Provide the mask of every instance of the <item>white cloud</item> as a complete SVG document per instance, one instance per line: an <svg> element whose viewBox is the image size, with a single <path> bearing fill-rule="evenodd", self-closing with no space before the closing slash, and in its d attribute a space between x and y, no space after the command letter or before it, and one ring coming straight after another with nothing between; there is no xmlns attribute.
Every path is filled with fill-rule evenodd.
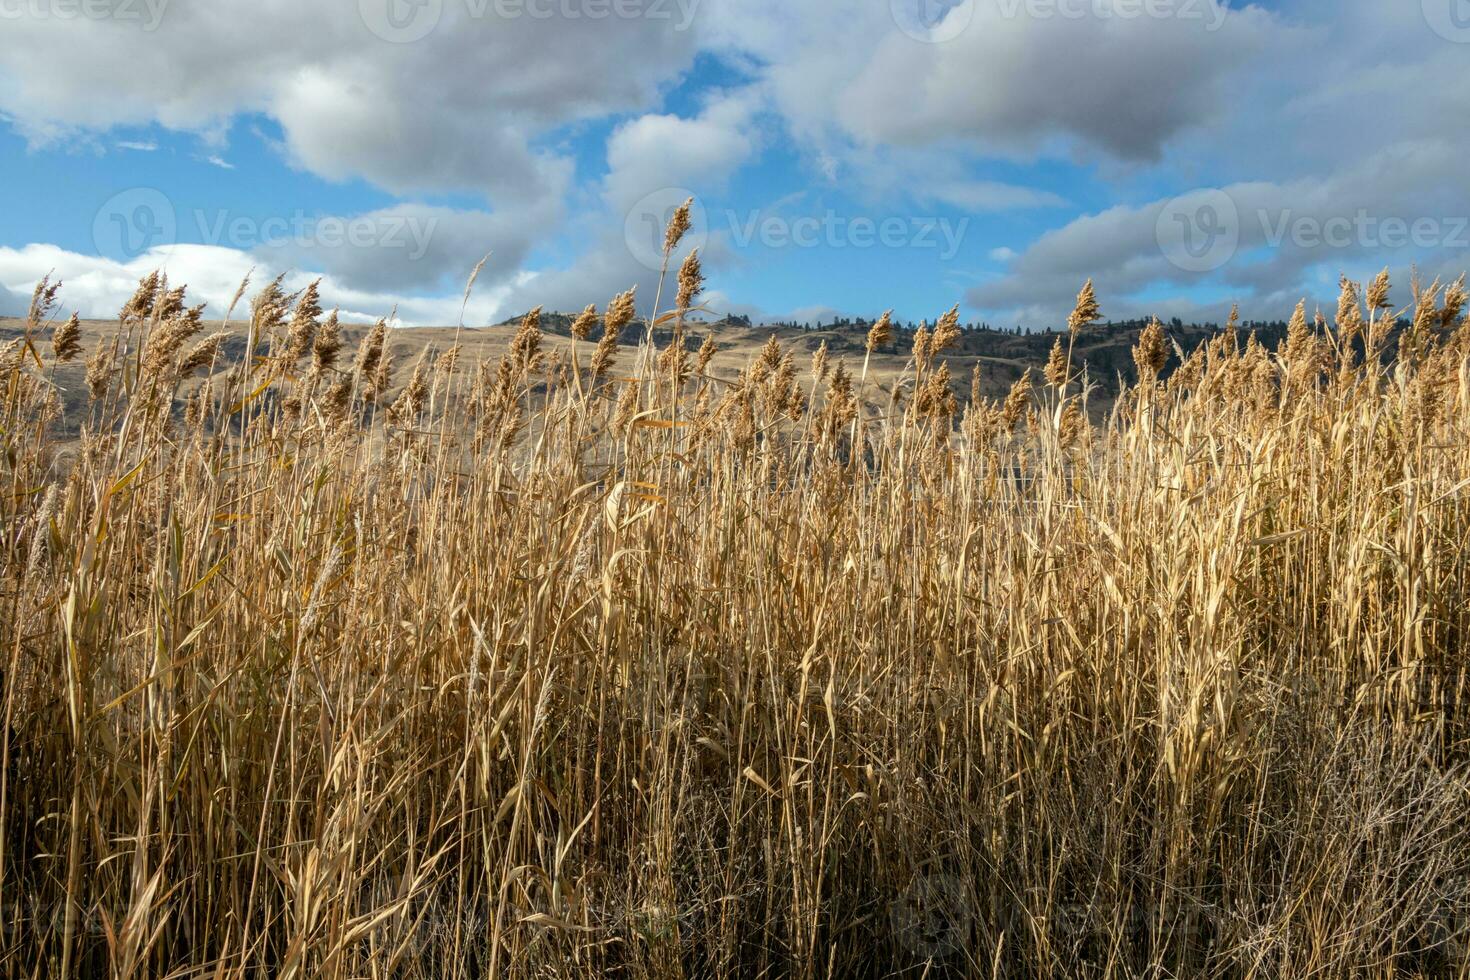
<svg viewBox="0 0 1470 980"><path fill-rule="evenodd" d="M1066 311L1082 278L1096 276L1120 309L1160 290L1212 286L1266 303L1333 278L1326 269L1414 257L1438 269L1461 260L1453 248L1383 249L1365 241L1326 251L1289 241L1276 248L1248 221L1239 258L1211 277L1169 264L1154 236L1164 187L1227 187L1249 218L1259 211L1323 220L1363 207L1381 217L1452 217L1469 209L1456 162L1468 158L1470 140L1452 124L1470 109L1464 47L1436 38L1413 1L1291 0L1273 12L1239 0L1225 9L1208 0L1172 4L1207 16L1107 18L1038 13L1093 3L961 0L949 16L969 25L946 43L924 44L900 27L885 0L704 0L696 8L686 31L680 17L496 18L494 4L445 0L442 18L415 43L391 43L371 33L352 0L345 5L262 0L255 4L166 4L151 34L122 19L8 19L0 59L0 110L31 142L95 138L121 125L153 125L199 135L201 157L228 167L227 134L239 116L258 114L280 127L279 152L294 165L331 180L366 180L402 201L359 219L416 221L433 232L409 249L306 241L228 249L174 248L170 259L204 282L203 262L317 267L366 314L392 291L430 296L404 305L430 323L458 299L455 281L485 250L494 252L484 295L509 311L539 303L568 308L652 279L624 236L627 213L651 192L677 186L710 196L771 145L804 161L813 180L877 210L954 208L968 212L1037 211L1085 199L1091 213L989 256L1006 270L968 293L985 313L1050 319ZM658 103L704 51L718 55L749 80L680 116ZM604 175L578 184L573 156L547 139L584 120L611 121ZM142 259L87 267L80 256L54 253L83 272L78 288L103 307L130 290ZM26 293L44 256L30 248L5 252L4 283ZM1040 161L1090 168L1063 195L1020 166ZM542 241L585 240L580 254L536 270L525 267ZM418 203L464 193L481 203L459 209ZM729 253L717 235L706 246L712 272ZM140 152L156 148L140 139L114 145ZM148 48L148 70L137 70L140 47Z"/></svg>
<svg viewBox="0 0 1470 980"><path fill-rule="evenodd" d="M507 289L506 308L514 313L535 305L564 310L579 308L589 303L604 304L615 294L637 285L640 307L651 308L658 289L657 257L668 212L688 194L699 199L714 192L760 149L759 113L761 106L757 93L749 90L715 93L697 115L645 114L618 126L607 140L608 172L601 185L601 201L581 218L589 230L588 245L566 266L533 271ZM700 247L707 273L718 269L728 252L720 235L707 235L708 224L700 219L674 259L675 266L690 249Z"/></svg>
<svg viewBox="0 0 1470 980"><path fill-rule="evenodd" d="M396 192L532 189L540 184L530 141L555 124L647 106L663 84L687 66L695 51L695 34L667 17L554 18L498 16L495 4L445 3L436 28L415 43L391 43L372 33L358 8L371 12L374 0L343 4L264 0L250 4L168 4L151 33L137 19L25 17L6 19L6 44L0 47L0 106L33 141L119 125L156 123L171 129L211 135L240 113L265 113L282 125L285 148L299 164L327 177L359 176ZM137 68L141 46L148 50L147 71Z"/></svg>
<svg viewBox="0 0 1470 980"><path fill-rule="evenodd" d="M1451 141L1426 141L1385 148L1328 176L1287 182L1253 181L1227 185L1215 192L1112 208L1082 217L1043 235L1022 252L1007 259L1006 275L969 290L968 303L991 316L1047 327L1063 320L1081 282L1093 277L1101 293L1115 297L1117 316L1155 308L1138 297L1157 287L1187 287L1193 290L1225 291L1242 302L1248 315L1271 318L1303 296L1333 293L1339 272L1361 280L1386 263L1404 267L1416 261L1448 269L1470 265L1470 205L1456 183L1464 155ZM1159 229L1181 217L1195 230L1195 204L1209 202L1221 192L1226 203L1218 231L1228 232L1220 251L1207 255L1208 267L1182 266L1167 234L1161 243ZM1204 235L1193 240L1204 249Z"/></svg>
<svg viewBox="0 0 1470 980"><path fill-rule="evenodd" d="M617 127L607 143L608 172L604 187L605 198L612 207L626 209L646 195L660 190L699 184L712 190L749 159L759 146L754 117L758 106L753 92L745 91L716 97L696 117L684 118L673 115L644 115Z"/></svg>
<svg viewBox="0 0 1470 980"><path fill-rule="evenodd" d="M182 245L153 250L127 262L77 254L49 245L30 245L20 249L0 248L0 308L24 309L18 297L29 294L35 282L48 273L63 283L59 298L62 310L91 318L113 317L135 290L139 280L155 269L163 269L173 284L187 285L190 302L208 302L207 317L222 318L241 281L249 275L253 291L286 269L258 262L255 257L238 250L214 246ZM347 286L328 276L322 278L321 291L325 307L341 306L343 318L351 322L368 322L387 315L397 306L399 321L406 325L453 325L458 320L463 288L438 295L401 297L397 294ZM493 321L504 308L504 289L477 287L466 314L467 325L482 325ZM287 275L286 285L294 291L318 276L296 271Z"/></svg>
<svg viewBox="0 0 1470 980"><path fill-rule="evenodd" d="M482 237L518 262L532 241L558 233L573 161L535 146L543 136L566 123L648 108L665 85L688 66L696 52L695 30L685 30L679 5L645 2L652 14L598 18L501 16L495 3L445 3L435 28L414 43L392 43L373 33L358 8L372 12L374 0L331 4L263 0L250 4L167 4L157 19L26 17L5 19L5 44L0 46L0 111L33 145L82 140L119 126L152 124L200 136L208 163L229 167L224 151L229 124L240 115L262 114L280 126L280 152L296 166L334 181L360 178L401 197L448 193L477 195L491 207L457 217L442 215L446 243L457 240L466 250L455 266L483 255ZM390 267L394 257L330 256L348 278ZM438 278L421 262L389 274L390 281L420 285ZM139 70L139 51L147 48L147 69ZM530 217L520 232L507 225Z"/></svg>

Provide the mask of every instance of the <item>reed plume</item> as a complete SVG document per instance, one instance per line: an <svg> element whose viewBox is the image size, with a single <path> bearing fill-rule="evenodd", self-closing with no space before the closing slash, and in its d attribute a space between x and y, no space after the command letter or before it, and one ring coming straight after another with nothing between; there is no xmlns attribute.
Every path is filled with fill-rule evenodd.
<svg viewBox="0 0 1470 980"><path fill-rule="evenodd" d="M51 343L54 357L58 363L66 363L74 359L82 351L80 320L78 314L73 313L70 318L57 328L53 334Z"/></svg>
<svg viewBox="0 0 1470 980"><path fill-rule="evenodd" d="M958 310L925 327L912 360L889 349L887 315L866 336L706 336L689 389L679 313L654 307L644 337L674 321L677 342L658 356L648 342L623 376L594 389L566 383L575 345L544 331L541 309L508 330L460 334L438 359L419 333L391 335L408 377L391 395L388 320L369 328L349 370L335 314L314 327L316 297L286 297L278 280L253 299L250 322L208 334L182 291L155 274L88 359L86 411L58 416L79 352L60 324L47 351L22 329L0 346L0 960L18 977L1463 977L1470 970L1470 370L1460 281L1414 286L1412 338L1401 361L1387 282L1343 286L1332 325L1298 307L1284 343L1254 329L1237 344L1238 312L1217 336L1150 322L1133 349L1137 384L1067 393L1123 354L1119 336L1071 350L1054 336L1045 381L1001 358L977 359L955 439ZM592 360L596 378L610 373L621 333L635 321L632 290L610 303ZM862 343L877 391L853 380L851 357ZM1340 383L1319 384L1322 351L1333 348ZM590 340L595 309L574 320L573 341ZM283 369L283 359L312 351L311 374ZM998 405L981 383L1015 379Z"/></svg>

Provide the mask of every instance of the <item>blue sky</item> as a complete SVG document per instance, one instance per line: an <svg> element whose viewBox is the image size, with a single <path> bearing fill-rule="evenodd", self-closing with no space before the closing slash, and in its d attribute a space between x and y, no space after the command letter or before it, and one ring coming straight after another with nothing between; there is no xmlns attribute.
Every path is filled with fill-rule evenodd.
<svg viewBox="0 0 1470 980"><path fill-rule="evenodd" d="M2 0L0 63L0 309L14 309L46 272L66 280L65 301L86 315L111 315L139 276L160 265L219 314L243 275L322 278L326 299L360 320L397 310L403 324L453 323L468 270L491 253L469 309L469 323L497 321L535 305L574 310L633 285L652 302L657 224L684 194L696 197L712 310L802 322L894 310L905 319L931 318L958 302L967 319L1044 329L1063 317L1083 278L1095 278L1106 314L1218 319L1237 300L1249 316L1284 317L1299 298L1330 304L1340 273L1363 279L1382 267L1452 277L1468 264L1470 200L1462 177L1470 138L1460 133L1470 101L1470 0L1286 0L1249 4L1219 0L601 0L266 0L250 6L186 0Z"/></svg>

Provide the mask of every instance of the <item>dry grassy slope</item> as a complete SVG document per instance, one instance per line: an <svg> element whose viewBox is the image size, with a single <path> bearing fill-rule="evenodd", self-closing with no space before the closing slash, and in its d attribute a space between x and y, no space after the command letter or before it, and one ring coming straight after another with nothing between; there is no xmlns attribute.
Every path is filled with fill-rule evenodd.
<svg viewBox="0 0 1470 980"><path fill-rule="evenodd" d="M805 384L806 360L825 340L834 358L843 360L856 375L864 357L865 331L855 328L815 330L757 325L730 320L692 326L687 341L695 349L711 330L721 350L712 363L715 376L732 378L774 333L787 348L795 352ZM974 364L981 363L982 395L1000 398L1027 367L1039 371L1059 334L1052 332L1018 335L994 331L968 331L947 357L959 396L969 398ZM514 330L513 322L480 328L424 327L392 331L389 345L400 384L408 375L407 369L424 350L449 348L457 339L464 345L467 362L500 357ZM1131 380L1134 371L1130 353L1139 330L1101 327L1087 329L1079 338L1074 358L1087 365L1092 379L1098 386L1093 402L1094 413L1107 409L1118 386L1119 373ZM84 357L59 369L55 378L63 394L67 419L74 422L85 412L84 361L102 337L112 337L116 321L83 320ZM884 404L907 361L910 337L900 331L896 343L875 354L869 366L868 400ZM554 313L542 315L549 350L568 348L570 316ZM1188 326L1170 331L1170 336L1186 351L1211 334L1207 328ZM239 359L245 349L244 322L231 324L232 340L225 345L225 357ZM344 344L348 359L369 327L365 325L344 327ZM23 320L0 317L0 345L21 334ZM630 329L623 338L630 351L638 340L642 328ZM221 329L218 322L206 322L201 337ZM661 347L669 342L668 331L660 330L655 338Z"/></svg>
<svg viewBox="0 0 1470 980"><path fill-rule="evenodd" d="M1148 391L1105 426L997 426L948 445L916 414L849 428L845 398L811 426L790 424L786 386L767 383L709 426L620 425L615 407L558 387L532 398L539 372L507 369L473 444L445 445L464 402L447 396L393 420L360 409L284 427L270 397L210 406L232 437L167 425L149 377L117 376L99 428L120 432L57 466L63 439L33 422L48 415L50 360L12 372L0 448L11 492L0 496L0 698L0 879L0 974L51 976L639 978L845 978L1470 978L1470 712L1470 394L1460 382L1470 324L1450 347L1418 335L1403 372L1335 368L1320 382L1300 343L1278 371L1230 359L1209 384ZM968 336L952 367L983 357L986 386L1041 358L1055 337ZM1128 358L1131 334L1082 336L1081 354L1105 380ZM768 333L726 323L719 372L732 371ZM404 378L418 350L454 339L443 330L398 332L391 343ZM508 329L467 333L470 355L496 359ZM860 338L842 333L841 356L856 365ZM902 370L897 353L878 358L879 375ZM1389 347L1375 317L1373 356ZM81 367L58 377L75 394Z"/></svg>

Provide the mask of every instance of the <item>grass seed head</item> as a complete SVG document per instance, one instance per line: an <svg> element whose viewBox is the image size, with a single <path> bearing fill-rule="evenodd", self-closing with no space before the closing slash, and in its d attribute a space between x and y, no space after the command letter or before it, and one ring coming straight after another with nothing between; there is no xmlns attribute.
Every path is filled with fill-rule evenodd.
<svg viewBox="0 0 1470 980"><path fill-rule="evenodd" d="M341 330L338 313L335 308L322 323L313 340L313 368L318 375L334 367L342 347Z"/></svg>
<svg viewBox="0 0 1470 980"><path fill-rule="evenodd" d="M357 352L354 370L360 386L366 386L371 384L383 355L386 338L386 321L380 319L361 341Z"/></svg>
<svg viewBox="0 0 1470 980"><path fill-rule="evenodd" d="M1058 428L1058 440L1063 450L1070 450L1077 447L1085 441L1083 437L1087 428L1087 421L1077 398L1067 402L1063 409Z"/></svg>
<svg viewBox="0 0 1470 980"><path fill-rule="evenodd" d="M260 340L270 339L285 323L290 307L290 300L282 288L285 274L283 273L261 290L252 301L252 323L256 338Z"/></svg>
<svg viewBox="0 0 1470 980"><path fill-rule="evenodd" d="M1025 415L1030 405L1032 385L1028 368L1012 386L1005 400L1002 411L1002 423L1006 432L1013 432L1018 423Z"/></svg>
<svg viewBox="0 0 1470 980"><path fill-rule="evenodd" d="M119 318L124 325L141 322L149 317L154 305L154 297L159 288L160 278L160 271L154 270L139 280L138 286L133 295L120 310Z"/></svg>
<svg viewBox="0 0 1470 980"><path fill-rule="evenodd" d="M1390 307L1390 295L1391 283L1389 271L1386 267L1378 274L1370 285L1366 294L1366 300L1369 310L1375 312L1385 310Z"/></svg>
<svg viewBox="0 0 1470 980"><path fill-rule="evenodd" d="M672 253L691 226L691 213L693 202L692 196L676 209L669 221L666 230L664 245L664 252L666 256Z"/></svg>
<svg viewBox="0 0 1470 980"><path fill-rule="evenodd" d="M91 398L95 401L101 400L109 388L114 374L111 342L104 338L99 340L93 355L87 362L85 380Z"/></svg>
<svg viewBox="0 0 1470 980"><path fill-rule="evenodd" d="M1344 276L1340 276L1340 291L1335 322L1337 328L1344 340L1352 340L1363 328L1363 316L1357 284Z"/></svg>
<svg viewBox="0 0 1470 980"><path fill-rule="evenodd" d="M299 296L289 324L286 348L286 360L291 363L297 362L311 350L314 338L318 327L317 318L323 313L319 300L319 279L310 283Z"/></svg>
<svg viewBox="0 0 1470 980"><path fill-rule="evenodd" d="M184 303L187 286L168 288L165 282L155 293L153 306L150 312L150 318L156 323L161 323L179 317L184 313L185 307Z"/></svg>
<svg viewBox="0 0 1470 980"><path fill-rule="evenodd" d="M511 341L508 355L524 376L539 368L542 358L542 339L541 322L542 308L537 306L526 314Z"/></svg>
<svg viewBox="0 0 1470 980"><path fill-rule="evenodd" d="M216 332L197 343L184 357L180 364L179 372L181 376L187 375L198 369L212 366L217 358L224 342L230 336L225 332Z"/></svg>
<svg viewBox="0 0 1470 980"><path fill-rule="evenodd" d="M825 381L830 367L828 341L824 339L813 354L811 365L811 374L814 381L820 382Z"/></svg>
<svg viewBox="0 0 1470 980"><path fill-rule="evenodd" d="M570 329L571 335L578 340L585 340L589 338L598 321L599 317L595 304L589 304L574 320Z"/></svg>
<svg viewBox="0 0 1470 980"><path fill-rule="evenodd" d="M883 313L873 324L868 332L866 339L866 351L871 353L882 347L891 343L893 335L892 320L892 310Z"/></svg>
<svg viewBox="0 0 1470 980"><path fill-rule="evenodd" d="M1133 351L1133 358L1138 371L1140 382L1146 384L1156 380L1162 372L1167 362L1168 354L1168 347L1162 324L1157 318L1153 318L1148 325L1140 334L1138 342Z"/></svg>
<svg viewBox="0 0 1470 980"><path fill-rule="evenodd" d="M1059 336L1055 341L1043 372L1046 382L1054 387L1060 387L1066 382L1068 374L1066 352Z"/></svg>
<svg viewBox="0 0 1470 980"><path fill-rule="evenodd" d="M1075 334L1084 328L1100 319L1101 313L1096 298L1092 280L1088 279L1079 293L1074 309L1068 320L1069 332Z"/></svg>
<svg viewBox="0 0 1470 980"><path fill-rule="evenodd" d="M1444 290L1443 305L1440 316L1439 329L1447 331L1454 328L1459 320L1465 308L1467 300L1466 283L1466 277L1462 275Z"/></svg>
<svg viewBox="0 0 1470 980"><path fill-rule="evenodd" d="M922 323L915 332L913 339L912 353L916 365L922 369L931 363L934 353L931 334L926 324Z"/></svg>
<svg viewBox="0 0 1470 980"><path fill-rule="evenodd" d="M718 349L712 333L706 335L706 336L697 353L695 371L702 376L707 374L711 362Z"/></svg>
<svg viewBox="0 0 1470 980"><path fill-rule="evenodd" d="M694 306L704 287L704 279L699 256L699 250L695 249L686 257L678 273L678 285L676 301L676 309L681 312L686 312Z"/></svg>
<svg viewBox="0 0 1470 980"><path fill-rule="evenodd" d="M57 304L57 295L62 285L60 281L52 283L48 273L34 287L26 319L26 329L28 333L38 330L49 319Z"/></svg>
<svg viewBox="0 0 1470 980"><path fill-rule="evenodd" d="M930 345L931 351L937 355L955 346L960 339L961 333L959 326L959 308L958 304L939 318L935 326Z"/></svg>
<svg viewBox="0 0 1470 980"><path fill-rule="evenodd" d="M52 336L52 346L54 357L58 363L66 363L74 359L82 350L80 322L78 314L74 312L71 317L56 329Z"/></svg>

